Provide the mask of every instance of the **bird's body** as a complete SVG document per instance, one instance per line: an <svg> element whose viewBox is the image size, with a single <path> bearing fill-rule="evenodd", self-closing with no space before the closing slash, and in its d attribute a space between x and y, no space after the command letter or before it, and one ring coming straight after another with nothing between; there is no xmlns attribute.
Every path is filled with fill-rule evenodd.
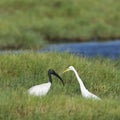
<svg viewBox="0 0 120 120"><path fill-rule="evenodd" d="M38 85L36 85L30 88L28 91L30 95L41 96L43 96L47 94L50 89L51 85L51 82L47 82L49 83L45 83Z"/></svg>
<svg viewBox="0 0 120 120"><path fill-rule="evenodd" d="M77 72L73 66L70 66L67 70L63 71L66 72L70 70L72 70L75 74L79 83L82 96L85 98L91 98L100 100L100 98L87 90L85 86L82 81Z"/></svg>
<svg viewBox="0 0 120 120"><path fill-rule="evenodd" d="M38 96L42 96L46 95L49 91L52 84L52 79L51 75L54 75L60 79L63 85L64 85L64 81L62 79L54 70L50 69L48 71L49 82L38 85L36 85L32 87L29 89L28 88L28 93L31 95Z"/></svg>

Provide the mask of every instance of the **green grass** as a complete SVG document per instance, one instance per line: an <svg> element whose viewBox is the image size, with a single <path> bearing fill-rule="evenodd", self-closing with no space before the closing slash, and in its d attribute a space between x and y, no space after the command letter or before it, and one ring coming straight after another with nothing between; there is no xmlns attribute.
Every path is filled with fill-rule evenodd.
<svg viewBox="0 0 120 120"><path fill-rule="evenodd" d="M119 6L120 2L119 0L113 1L115 0L105 0L107 1L102 0L98 1L94 0L54 0L51 2L48 0L8 0L0 0L0 48L3 49L38 49L42 47L44 45L49 42L57 42L62 41L66 42L71 41L77 41L96 40L115 39L120 38L120 16L119 14L120 8Z"/></svg>
<svg viewBox="0 0 120 120"><path fill-rule="evenodd" d="M71 120L75 119L75 120L79 119L86 120L119 120L120 118L120 76L120 60L112 61L108 59L97 58L91 59L79 57L65 53L47 53L43 54L39 53L28 52L20 54L14 54L6 53L0 55L0 120L34 120L38 119L43 120ZM47 72L48 68L52 68L56 71L61 75L65 82L65 87L63 87L61 83L54 77L53 83L49 92L46 96L42 97L36 97L28 95L27 90L32 86L38 84L43 83L48 81ZM87 100L82 97L80 91L79 85L73 72L71 71L65 74L61 74L69 65L73 65L77 70L81 78L88 89L102 99L102 101Z"/></svg>

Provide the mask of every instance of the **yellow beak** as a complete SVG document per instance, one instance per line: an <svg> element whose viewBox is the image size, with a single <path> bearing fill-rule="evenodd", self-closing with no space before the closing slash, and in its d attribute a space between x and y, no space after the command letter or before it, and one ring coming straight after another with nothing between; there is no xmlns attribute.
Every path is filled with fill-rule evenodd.
<svg viewBox="0 0 120 120"><path fill-rule="evenodd" d="M67 69L62 73L68 72L66 71L69 71L69 68Z"/></svg>

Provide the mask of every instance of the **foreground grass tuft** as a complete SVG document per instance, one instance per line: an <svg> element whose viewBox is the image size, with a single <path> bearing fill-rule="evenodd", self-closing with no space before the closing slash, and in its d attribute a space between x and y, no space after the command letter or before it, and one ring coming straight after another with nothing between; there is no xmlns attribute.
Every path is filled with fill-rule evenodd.
<svg viewBox="0 0 120 120"><path fill-rule="evenodd" d="M42 54L29 52L29 53L16 54L12 54L6 53L0 55L0 119L3 120L20 120L20 119L24 120L28 119L31 120L42 119L57 120L61 119L68 120L78 119L97 120L97 119L102 120L112 119L113 120L120 120L120 93L119 95L120 87L120 66L119 61L113 61L105 59L97 58L91 59L85 58L81 58L65 53L60 54L56 53L48 53ZM48 81L47 72L49 68L55 69L62 77L65 81L66 84L64 88L61 83L54 77L53 83L49 92L46 96L42 97L36 97L28 95L27 90L32 86L38 84L43 83ZM69 65L73 65L77 70L81 78L89 90L100 97L101 97L102 101L88 100L84 99L81 95L79 86L77 81L73 72L69 72L65 74L61 74Z"/></svg>

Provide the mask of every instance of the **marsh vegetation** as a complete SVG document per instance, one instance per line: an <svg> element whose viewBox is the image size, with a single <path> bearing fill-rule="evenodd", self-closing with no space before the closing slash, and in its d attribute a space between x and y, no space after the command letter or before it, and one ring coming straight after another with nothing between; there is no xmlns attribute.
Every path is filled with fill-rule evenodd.
<svg viewBox="0 0 120 120"><path fill-rule="evenodd" d="M69 53L62 53L58 55L58 53L47 53L41 54L30 52L32 53L14 54L8 54L8 53L0 55L0 120L17 120L21 119L24 120L28 119L32 120L39 119L53 119L51 120L62 119L67 120L80 119L97 120L99 117L99 120L107 120L105 119L119 120L120 116L120 93L119 95L120 89L120 61L112 61L108 59L94 59L82 58L72 55L67 54ZM43 83L48 80L47 71L50 68L52 68L58 72L64 80L66 84L64 88L59 81L55 80L55 76L53 79L54 81L50 91L46 96L42 97L36 97L28 95L27 91L30 87L34 85ZM87 100L82 97L80 91L79 85L73 72L69 72L65 74L60 74L70 65L75 66L78 72L86 87L92 92L100 97L102 101Z"/></svg>

